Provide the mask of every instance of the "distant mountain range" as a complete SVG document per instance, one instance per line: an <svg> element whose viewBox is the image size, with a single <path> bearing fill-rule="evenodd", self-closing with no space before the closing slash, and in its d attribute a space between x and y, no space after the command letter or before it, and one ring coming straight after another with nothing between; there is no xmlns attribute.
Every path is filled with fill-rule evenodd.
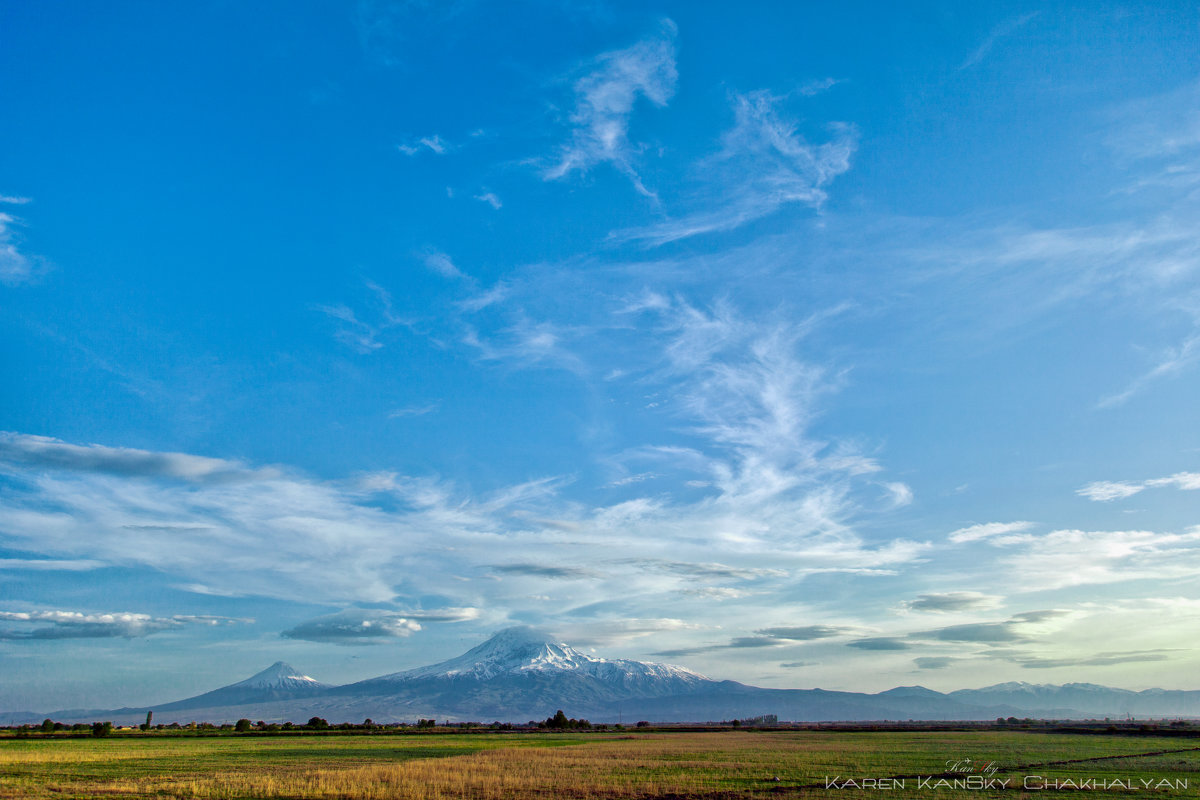
<svg viewBox="0 0 1200 800"><path fill-rule="evenodd" d="M597 722L706 722L775 714L780 721L987 720L1010 716L1057 719L1200 717L1200 691L1149 690L1137 692L1079 683L1060 686L1006 683L979 689L940 693L920 686L896 688L875 694L803 689L766 689L729 681L716 681L682 667L637 661L591 657L527 628L509 628L458 657L440 663L340 686L321 683L280 661L248 679L190 698L152 707L0 713L0 724L21 724L49 718L63 722L87 722L104 718L120 724L141 723L152 709L155 723L202 721L221 723L242 719L303 722L316 715L333 722L412 721L422 718L457 721L525 721L545 718L562 708L568 715Z"/></svg>

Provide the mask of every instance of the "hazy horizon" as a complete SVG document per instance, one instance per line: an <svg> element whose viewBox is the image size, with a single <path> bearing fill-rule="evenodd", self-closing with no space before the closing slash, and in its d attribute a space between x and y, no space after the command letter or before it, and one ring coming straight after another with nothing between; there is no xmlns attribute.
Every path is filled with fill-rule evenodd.
<svg viewBox="0 0 1200 800"><path fill-rule="evenodd" d="M0 131L0 709L46 709L170 701L240 680L281 659L326 683L345 683L449 659L509 625L533 625L587 653L672 664L757 686L874 692L915 683L943 692L1011 681L1196 690L1200 578L1200 9L1186 3L998 6L554 2L83 3L0 3L0 99L9 121Z"/></svg>

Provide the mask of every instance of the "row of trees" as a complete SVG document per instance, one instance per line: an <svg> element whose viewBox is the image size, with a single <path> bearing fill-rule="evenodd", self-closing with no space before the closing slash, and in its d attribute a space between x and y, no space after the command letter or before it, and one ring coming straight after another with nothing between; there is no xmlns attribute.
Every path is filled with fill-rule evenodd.
<svg viewBox="0 0 1200 800"><path fill-rule="evenodd" d="M155 730L200 730L205 731L230 730L240 733L255 731L269 732L311 730L380 730L386 728L406 728L406 724L384 726L375 724L369 717L360 725L345 723L331 725L326 719L314 716L301 726L290 722L278 723L254 722L247 718L240 719L234 724L215 725L210 723L193 723L186 725L176 723L152 725L152 716L148 715L145 723L138 726L142 731ZM541 721L530 720L527 727L548 730L566 730L607 729L608 725L594 725L586 719L568 718L560 708L553 716ZM76 733L91 731L92 735L99 737L108 736L114 729L111 721L69 725L46 718L39 728L44 733L70 731ZM445 722L445 726L465 729L486 727L478 722ZM433 729L437 724L435 719L422 718L413 726L419 729ZM514 724L496 721L487 727L493 730L514 730ZM636 723L639 728L648 725L645 721ZM38 730L32 726L21 726L25 730Z"/></svg>
<svg viewBox="0 0 1200 800"><path fill-rule="evenodd" d="M540 722L536 722L531 721L531 726L535 726L540 729L562 730L573 729L590 729L594 726L587 720L583 719L567 718L563 710L559 709L556 714Z"/></svg>

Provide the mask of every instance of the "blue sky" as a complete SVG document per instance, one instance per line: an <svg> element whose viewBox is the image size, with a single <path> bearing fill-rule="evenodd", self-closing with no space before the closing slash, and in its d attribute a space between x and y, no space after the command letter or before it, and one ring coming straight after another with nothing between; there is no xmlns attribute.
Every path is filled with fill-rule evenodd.
<svg viewBox="0 0 1200 800"><path fill-rule="evenodd" d="M757 685L872 690L917 683L945 690L1015 680L1198 689L1192 637L1200 619L1200 245L1200 11L1193 4L960 4L462 3L2 3L0 189L0 707L41 709L166 701L240 679L281 658L328 683L355 680L453 656L507 624L533 624L599 654L672 662Z"/></svg>

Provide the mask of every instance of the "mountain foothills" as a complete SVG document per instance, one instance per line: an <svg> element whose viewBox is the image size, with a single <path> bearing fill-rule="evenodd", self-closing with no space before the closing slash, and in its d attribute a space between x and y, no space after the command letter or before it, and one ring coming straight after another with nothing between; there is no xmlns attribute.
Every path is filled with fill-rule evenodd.
<svg viewBox="0 0 1200 800"><path fill-rule="evenodd" d="M720 682L679 666L589 656L526 627L506 629L464 654L444 662L340 686L321 683L280 662L243 681L190 698L152 707L0 713L0 723L15 724L41 721L46 715L63 722L86 721L102 717L124 725L139 722L152 710L156 722L230 722L243 717L273 722L304 720L316 716L333 721L413 721L424 717L456 721L524 721L544 718L558 709L595 722L699 722L770 715L789 721L857 721L890 719L985 720L1011 716L1061 719L1200 716L1200 691L1129 691L1088 684L1055 686L1007 683L980 689L941 693L921 687L900 687L874 694L806 689L766 689L726 680Z"/></svg>

